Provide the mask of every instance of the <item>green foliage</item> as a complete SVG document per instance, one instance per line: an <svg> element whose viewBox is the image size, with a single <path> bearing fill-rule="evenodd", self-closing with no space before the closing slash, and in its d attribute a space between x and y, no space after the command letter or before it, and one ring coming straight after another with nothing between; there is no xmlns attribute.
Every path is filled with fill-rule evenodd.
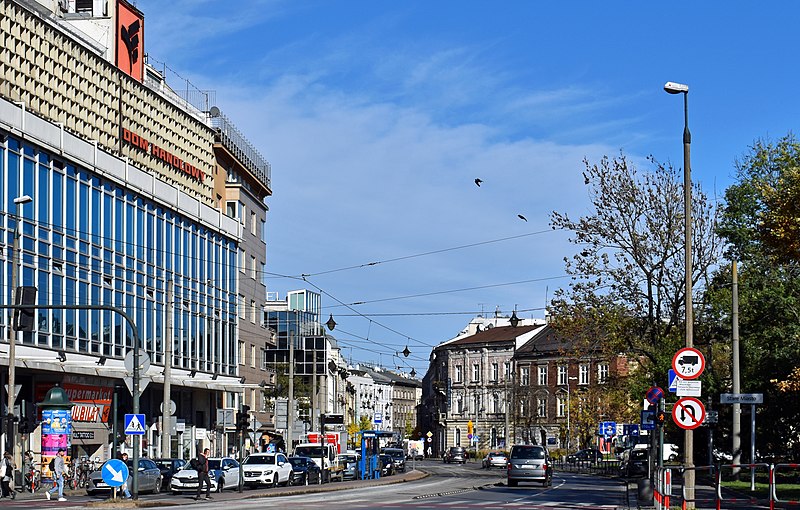
<svg viewBox="0 0 800 510"><path fill-rule="evenodd" d="M570 258L565 258L566 272L573 277L569 287L556 291L551 307L554 327L567 337L578 340L575 356L583 355L602 356L610 360L621 353L631 361L629 376L619 381L614 389L626 394L612 400L606 416L622 419L637 409L647 388L654 384L663 385L675 351L684 344L685 316L684 217L683 174L670 166L661 164L651 158L652 171L640 173L624 154L612 159L605 157L597 164L585 163L584 177L589 190L592 208L586 216L574 220L566 213L554 212L551 217L551 227L571 231L578 252ZM713 229L717 211L696 184L692 191L692 225L693 283L698 283L719 260L721 244ZM593 435L598 416L595 412L591 431L579 423L584 440Z"/></svg>

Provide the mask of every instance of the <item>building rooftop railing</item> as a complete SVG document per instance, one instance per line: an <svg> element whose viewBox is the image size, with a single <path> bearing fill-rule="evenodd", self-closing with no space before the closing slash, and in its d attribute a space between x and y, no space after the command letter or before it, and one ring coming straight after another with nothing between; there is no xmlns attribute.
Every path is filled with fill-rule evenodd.
<svg viewBox="0 0 800 510"><path fill-rule="evenodd" d="M216 131L219 138L219 142L224 146L264 185L271 190L271 167L268 161L262 156L226 116L220 112L218 108L212 107L210 113L211 127Z"/></svg>

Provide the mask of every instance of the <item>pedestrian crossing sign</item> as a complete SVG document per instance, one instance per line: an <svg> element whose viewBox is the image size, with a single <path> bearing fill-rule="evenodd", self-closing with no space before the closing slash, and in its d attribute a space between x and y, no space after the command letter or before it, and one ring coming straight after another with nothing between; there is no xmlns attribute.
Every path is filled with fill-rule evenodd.
<svg viewBox="0 0 800 510"><path fill-rule="evenodd" d="M127 435L144 435L145 433L144 423L145 423L145 414L126 414L124 421L124 433Z"/></svg>

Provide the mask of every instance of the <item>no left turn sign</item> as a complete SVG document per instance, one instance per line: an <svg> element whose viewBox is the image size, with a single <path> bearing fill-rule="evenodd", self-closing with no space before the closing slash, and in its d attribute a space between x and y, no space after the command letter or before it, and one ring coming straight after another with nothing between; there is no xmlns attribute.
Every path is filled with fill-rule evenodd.
<svg viewBox="0 0 800 510"><path fill-rule="evenodd" d="M700 426L704 421L706 412L703 403L698 399L691 397L686 397L678 400L673 407L672 414L674 422L680 427L684 429L694 429Z"/></svg>
<svg viewBox="0 0 800 510"><path fill-rule="evenodd" d="M698 378L703 372L705 367L705 360L703 354L697 349L687 347L679 350L673 358L672 367L679 378L686 380L690 380Z"/></svg>

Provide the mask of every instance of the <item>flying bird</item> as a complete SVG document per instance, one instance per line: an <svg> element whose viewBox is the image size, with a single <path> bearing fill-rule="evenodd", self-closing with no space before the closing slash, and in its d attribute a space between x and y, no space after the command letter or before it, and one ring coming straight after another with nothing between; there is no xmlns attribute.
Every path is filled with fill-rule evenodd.
<svg viewBox="0 0 800 510"><path fill-rule="evenodd" d="M519 214L517 216L522 220L526 221L526 222L528 221L523 215Z"/></svg>
<svg viewBox="0 0 800 510"><path fill-rule="evenodd" d="M483 182L480 178L476 178L474 181L477 186L480 187L482 182Z"/></svg>

